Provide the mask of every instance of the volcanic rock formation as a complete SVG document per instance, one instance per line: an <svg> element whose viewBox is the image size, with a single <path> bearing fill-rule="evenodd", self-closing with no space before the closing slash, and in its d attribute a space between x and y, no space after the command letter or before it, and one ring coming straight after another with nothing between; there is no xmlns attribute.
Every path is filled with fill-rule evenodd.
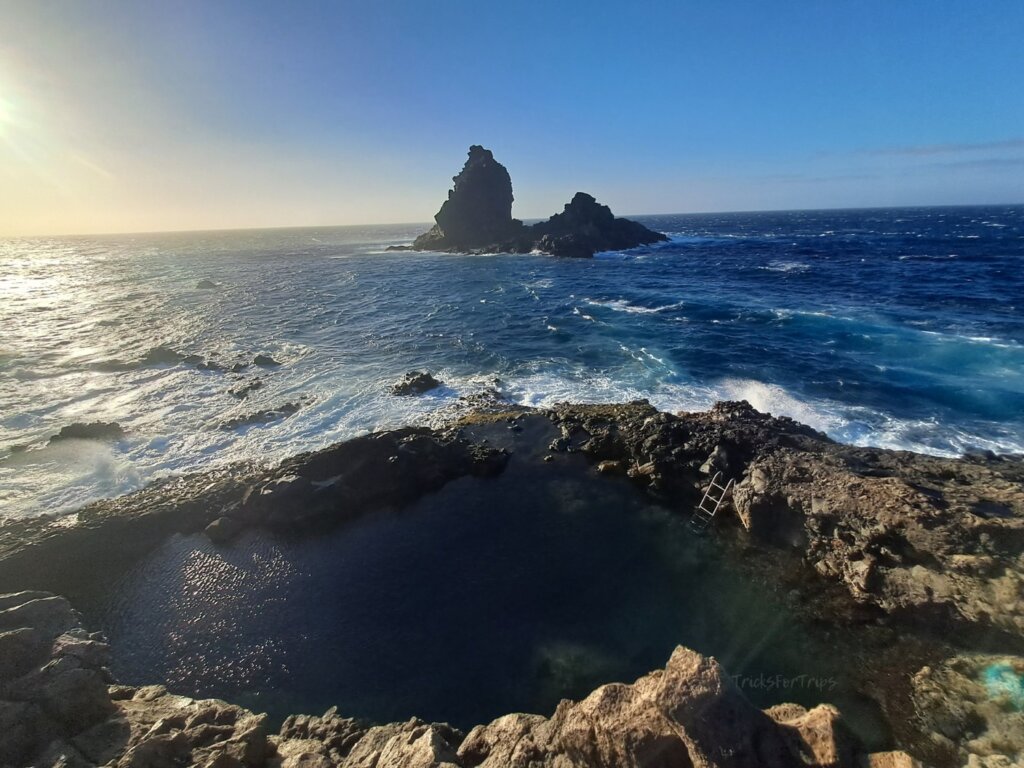
<svg viewBox="0 0 1024 768"><path fill-rule="evenodd" d="M22 518L0 522L0 583L7 589L47 590L78 599L93 585L116 577L172 534L203 531L220 543L249 527L312 532L384 510L396 510L454 480L500 474L509 456L494 434L546 434L530 451L550 457L557 472L570 452L590 460L595 483L633 481L638 490L684 514L695 506L711 475L719 471L736 482L734 495L711 526L733 565L775 585L795 613L825 626L838 651L858 673L857 689L879 703L896 745L941 768L965 764L1001 768L1024 760L1020 726L1024 676L1024 457L976 455L955 459L838 444L804 424L758 412L745 402L720 403L707 412L665 414L644 401L611 405L560 405L540 411L489 399L484 406L438 429L411 428L371 434L286 460L276 467L242 464L159 481L136 493L91 504L69 518ZM680 650L666 668L630 686L605 686L580 703L563 705L549 718L513 714L463 736L448 727L417 722L371 727L336 716L294 719L275 747L283 765L771 765L770 756L756 750L791 741L805 756L778 764L849 765L828 708L757 711L723 683L715 662ZM152 689L110 689L119 716L101 695L104 675L90 659L100 657L96 639L73 625L65 602L41 594L0 600L0 764L15 763L30 751L46 765L47 738L86 753L94 747L76 731L122 718L139 724L119 744L137 756L120 764L139 765L146 750L174 749L194 760L206 759L215 742L257 756L272 741L245 710L173 697ZM244 756L217 765L273 764ZM903 756L889 756L873 765L911 765ZM165 706L182 712L175 720L156 711ZM412 762L412 748L424 750L422 762ZM813 721L816 743L802 725ZM222 730L201 729L207 718Z"/></svg>
<svg viewBox="0 0 1024 768"><path fill-rule="evenodd" d="M511 179L506 168L495 160L490 150L475 145L470 147L468 160L460 173L453 178L454 186L435 218L436 225L413 242L412 249L483 253L540 251L554 255L588 258L598 251L626 249L667 240L664 234L652 231L637 222L615 217L607 206L601 205L589 194L578 192L562 212L543 222L527 227L511 215L513 196Z"/></svg>
<svg viewBox="0 0 1024 768"><path fill-rule="evenodd" d="M854 768L880 756L859 754L834 707L821 705L809 710L789 703L762 712L746 700L716 661L679 646L665 667L632 683L602 686L581 702L563 701L551 717L513 713L465 733L446 724L418 720L380 725L340 716L332 708L322 716L289 716L277 735L270 731L267 717L217 699L197 700L171 694L161 685L136 687L117 684L107 668L108 647L99 635L88 632L67 600L42 591L0 595L0 764L9 765L140 768L189 765L222 768L326 768L330 766L393 768L479 768L626 766L655 768L668 765L717 767L818 765ZM912 766L909 757L897 752L895 766Z"/></svg>

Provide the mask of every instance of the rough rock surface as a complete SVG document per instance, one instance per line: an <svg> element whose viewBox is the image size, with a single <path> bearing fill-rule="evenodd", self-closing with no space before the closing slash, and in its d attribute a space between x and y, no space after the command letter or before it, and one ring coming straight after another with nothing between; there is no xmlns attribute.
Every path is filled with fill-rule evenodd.
<svg viewBox="0 0 1024 768"><path fill-rule="evenodd" d="M286 402L276 407L238 416L224 421L219 425L220 429L231 430L241 427L268 423L286 418L298 412L302 408L303 402ZM251 387L243 392L239 399L244 399L248 392L257 387Z"/></svg>
<svg viewBox="0 0 1024 768"><path fill-rule="evenodd" d="M536 239L536 249L556 256L589 257L598 251L626 249L667 240L666 235L650 230L639 223L628 219L615 217L608 206L600 204L589 194L578 192L564 208L563 212L554 215L547 221L534 225L530 232Z"/></svg>
<svg viewBox="0 0 1024 768"><path fill-rule="evenodd" d="M270 469L245 464L158 481L136 493L91 504L67 518L46 516L0 521L0 584L21 588L48 589L75 596L93 585L109 581L171 534L202 531L216 520L223 519L211 532L222 541L246 526L296 529L343 523L374 510L398 508L456 478L467 475L487 476L502 471L507 456L501 451L463 439L452 431L436 432L426 428L408 428L363 436L314 452L299 454Z"/></svg>
<svg viewBox="0 0 1024 768"><path fill-rule="evenodd" d="M628 463L630 476L657 495L694 504L714 471L736 481L732 504L719 513L719 520L736 519L757 542L798 552L815 572L844 586L855 600L888 615L938 628L987 632L998 630L1024 640L1024 465L1022 457L969 457L954 459L841 445L795 421L758 412L746 403L720 403L708 412L667 414L643 402L617 406L564 406L550 412L564 434L552 449L581 451L598 462L610 460Z"/></svg>
<svg viewBox="0 0 1024 768"><path fill-rule="evenodd" d="M621 766L625 767L704 766L708 768L757 765L766 768L802 765L857 766L864 756L843 728L838 710L824 704L809 711L791 703L762 712L747 701L715 661L680 646L665 667L631 684L604 685L581 702L563 701L550 718L514 713L473 729L467 736L449 725L419 721L376 725L340 716L333 709L320 716L293 715L285 721L278 734L270 735L265 716L216 699L197 700L171 694L161 685L134 687L115 684L106 668L108 646L80 626L79 618L65 599L48 594L26 592L0 596L0 719L0 762L4 765L158 767L166 766L323 768L496 768Z"/></svg>
<svg viewBox="0 0 1024 768"><path fill-rule="evenodd" d="M418 395L437 388L443 386L443 383L430 374L429 372L411 371L404 376L402 380L398 382L391 387L391 394L401 396Z"/></svg>
<svg viewBox="0 0 1024 768"><path fill-rule="evenodd" d="M667 240L664 234L652 231L637 222L615 217L608 207L600 204L590 195L579 191L562 211L546 221L527 227L511 216L513 197L511 180L506 168L495 160L490 150L474 144L463 170L452 180L456 183L435 218L436 226L414 240L411 249L485 253L542 251L551 255L588 258L598 251L626 249Z"/></svg>
<svg viewBox="0 0 1024 768"><path fill-rule="evenodd" d="M1024 764L1024 658L1017 656L996 656L981 654L958 655L935 667L924 667L913 678L913 695L917 715L934 744L935 752L949 754L957 763L982 768L1002 768Z"/></svg>
<svg viewBox="0 0 1024 768"><path fill-rule="evenodd" d="M121 440L125 438L124 430L119 423L115 422L78 422L62 427L59 433L49 439L50 444L66 440L74 439L91 440Z"/></svg>
<svg viewBox="0 0 1024 768"><path fill-rule="evenodd" d="M287 460L274 469L243 465L162 481L132 495L92 504L69 518L42 518L0 522L0 583L7 588L48 589L72 596L81 585L111 577L172 533L208 530L212 539L225 542L247 526L312 529L379 510L398 508L457 477L501 472L506 454L468 438L482 421L507 422L508 429L519 429L531 419L554 423L560 433L543 452L578 452L592 461L596 483L626 474L640 490L684 513L696 504L711 475L718 471L737 482L732 502L721 510L710 532L743 548L742 562L781 572L808 616L829 620L847 610L846 624L860 624L893 645L892 656L907 657L902 667L878 663L877 685L885 689L884 714L902 744L935 765L1010 765L1021 756L1016 734L1023 705L1012 698L995 699L983 676L996 658L1020 675L1024 646L1024 458L983 454L951 459L841 445L795 421L758 412L746 403L721 403L704 413L661 413L644 401L615 405L563 405L544 411L521 408L489 395L482 410L452 412L457 421L445 429L414 428L373 434ZM59 613L44 621L10 618L0 628L0 675L24 675L41 656L36 631L66 632ZM454 750L462 764L473 765L454 733L423 723L408 723L374 735L387 743L414 742L437 756ZM29 702L0 696L0 732L35 738L17 723L32 721ZM292 743L293 765L337 764L337 757ZM51 671L56 691L82 675ZM801 721L805 714L771 711L777 722ZM0 615L10 607L24 617L42 608L0 604ZM877 755L874 765L902 765L904 757ZM548 739L557 717L530 738ZM856 663L873 665L869 653Z"/></svg>
<svg viewBox="0 0 1024 768"><path fill-rule="evenodd" d="M436 225L430 230L417 238L412 247L422 250L441 250L464 251L487 247L517 237L523 230L522 223L512 218L513 189L510 176L506 168L495 160L491 151L474 144L469 150L469 156L461 172L453 178L454 186L449 192L448 198L435 216Z"/></svg>
<svg viewBox="0 0 1024 768"><path fill-rule="evenodd" d="M550 718L521 714L507 715L487 725L475 727L461 744L458 753L464 765L485 768L543 766L561 767L619 766L635 768L646 766L750 766L857 765L858 748L842 727L838 710L825 704L808 711L797 705L784 705L762 712L748 702L729 680L716 662L679 646L663 670L657 670L629 685L615 683L600 687L581 702L563 701Z"/></svg>

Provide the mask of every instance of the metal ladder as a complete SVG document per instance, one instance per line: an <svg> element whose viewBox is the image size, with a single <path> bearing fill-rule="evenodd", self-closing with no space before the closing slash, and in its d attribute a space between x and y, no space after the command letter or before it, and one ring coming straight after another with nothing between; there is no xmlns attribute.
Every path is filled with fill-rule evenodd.
<svg viewBox="0 0 1024 768"><path fill-rule="evenodd" d="M724 486L719 482L722 475L720 471L715 473L700 503L695 510L691 519L691 527L697 532L704 532L715 516L733 486L732 478Z"/></svg>

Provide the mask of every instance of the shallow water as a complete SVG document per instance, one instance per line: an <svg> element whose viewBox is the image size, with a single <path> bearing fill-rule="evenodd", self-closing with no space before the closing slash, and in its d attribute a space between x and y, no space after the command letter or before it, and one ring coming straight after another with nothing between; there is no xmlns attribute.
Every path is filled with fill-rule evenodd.
<svg viewBox="0 0 1024 768"><path fill-rule="evenodd" d="M745 398L763 410L790 415L847 442L955 454L971 447L1024 452L1024 275L1024 208L1000 207L668 216L646 218L646 223L673 236L670 243L586 260L562 260L536 255L477 257L383 251L388 244L408 242L422 225L14 240L0 242L0 514L16 516L71 509L91 499L136 489L154 477L242 459L275 460L371 429L428 419L435 409L494 383L511 399L528 404L649 398L662 409L703 409L719 398ZM138 365L158 345L229 365L267 352L283 365L231 374L183 363ZM119 421L130 434L123 443L42 445L64 425L81 420ZM391 398L386 386L412 368L430 368L450 386L425 398ZM266 424L222 430L222 422L288 402L302 402L298 413ZM264 385L241 401L228 392L258 378ZM196 289L201 278L215 281L216 290ZM11 454L15 444L37 449Z"/></svg>
<svg viewBox="0 0 1024 768"><path fill-rule="evenodd" d="M889 734L871 702L851 688L845 665L819 631L803 625L761 585L733 571L712 539L693 536L683 515L652 505L625 480L596 479L578 457L559 456L551 465L516 454L500 479L459 479L400 513L378 514L323 536L291 538L259 533L217 550L203 536L175 537L87 610L90 621L108 634L114 650L113 672L122 682L165 682L175 693L221 697L281 717L292 712L319 713L336 704L342 714L380 721L404 720L413 715L467 727L515 710L550 714L562 697L582 697L602 683L631 680L663 665L677 643L717 657L754 701L763 706L784 701L838 703L868 741L885 746Z"/></svg>

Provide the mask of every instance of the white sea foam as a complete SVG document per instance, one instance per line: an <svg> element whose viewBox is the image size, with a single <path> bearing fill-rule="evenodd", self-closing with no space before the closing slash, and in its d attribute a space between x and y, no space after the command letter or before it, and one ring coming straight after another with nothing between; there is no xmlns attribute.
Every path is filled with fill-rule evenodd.
<svg viewBox="0 0 1024 768"><path fill-rule="evenodd" d="M797 272L801 273L810 270L811 265L804 262L778 260L774 260L759 268L766 271L781 272L786 273L793 272Z"/></svg>
<svg viewBox="0 0 1024 768"><path fill-rule="evenodd" d="M605 308L613 311L634 314L654 314L684 308L684 303L680 302L654 307L648 307L634 304L625 299L601 300L586 298L583 300L588 304Z"/></svg>

